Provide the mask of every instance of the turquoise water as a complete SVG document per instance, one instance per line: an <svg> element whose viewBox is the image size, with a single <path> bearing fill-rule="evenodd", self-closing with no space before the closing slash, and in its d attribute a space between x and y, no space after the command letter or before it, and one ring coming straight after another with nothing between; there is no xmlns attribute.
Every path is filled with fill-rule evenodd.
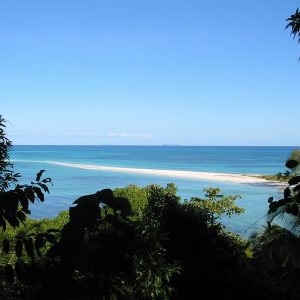
<svg viewBox="0 0 300 300"><path fill-rule="evenodd" d="M124 167L181 170L252 174L272 174L285 170L284 163L290 152L298 147L199 147L177 146L14 146L11 157L14 162L16 171L22 174L22 183L34 180L36 172L42 169L46 169L46 175L53 179L54 184L49 195L47 195L45 203L34 205L32 209L32 218L54 217L60 211L68 208L76 198L84 194L89 194L104 188L113 188L133 184L144 185L154 183L164 185L173 181L178 187L179 193L183 199L193 196L204 196L203 187L220 187L224 194L240 194L243 198L237 203L246 209L246 213L240 216L222 220L228 228L242 235L247 235L264 221L264 216L267 210L267 200L268 196L280 197L282 192L279 188L257 185L224 183L205 180L192 180L135 174L73 168L48 164L42 161L54 161L74 163ZM260 218L261 222L255 223Z"/></svg>

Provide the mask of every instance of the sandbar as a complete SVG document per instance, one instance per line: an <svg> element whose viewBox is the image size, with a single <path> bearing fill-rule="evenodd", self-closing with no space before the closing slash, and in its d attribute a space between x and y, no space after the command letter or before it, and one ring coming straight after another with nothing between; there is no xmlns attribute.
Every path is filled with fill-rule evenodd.
<svg viewBox="0 0 300 300"><path fill-rule="evenodd" d="M205 172L178 170L139 168L120 167L86 164L70 163L54 161L42 161L45 163L62 166L82 169L89 170L108 171L122 173L140 174L147 175L160 176L172 178L215 181L221 182L260 185L274 186L279 187L286 186L286 184L279 182L275 181L267 180L263 178L258 178L259 174L245 174L225 173Z"/></svg>

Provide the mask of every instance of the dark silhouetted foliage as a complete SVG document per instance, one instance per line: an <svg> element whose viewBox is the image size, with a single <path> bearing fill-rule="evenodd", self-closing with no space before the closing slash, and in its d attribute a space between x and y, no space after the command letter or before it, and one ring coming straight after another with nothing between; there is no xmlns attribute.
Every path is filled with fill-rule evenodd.
<svg viewBox="0 0 300 300"><path fill-rule="evenodd" d="M273 197L268 198L269 206L267 227L260 232L256 232L250 239L254 253L254 257L260 267L263 268L266 275L270 279L267 281L276 283L278 291L283 299L300 299L300 290L299 286L300 278L300 218L299 210L300 200L300 186L299 167L300 163L299 158L299 152L294 151L286 163L285 166L291 170L291 175L288 184L289 186L284 189L282 199L274 201ZM272 223L278 222L281 226Z"/></svg>
<svg viewBox="0 0 300 300"><path fill-rule="evenodd" d="M294 14L289 17L286 21L290 22L286 25L286 29L289 28L291 29L291 34L292 34L294 38L298 38L298 43L300 43L300 14L299 7Z"/></svg>
<svg viewBox="0 0 300 300"><path fill-rule="evenodd" d="M298 43L300 43L300 12L299 8L297 8L294 14L293 14L285 21L288 21L288 24L286 25L286 29L290 29L291 31L291 35L293 36L294 40L295 38L298 39ZM300 61L300 57L299 60L297 61Z"/></svg>
<svg viewBox="0 0 300 300"><path fill-rule="evenodd" d="M13 172L13 165L10 161L10 157L9 152L12 146L11 142L6 136L5 130L6 122L0 114L0 229L3 233L11 228L17 228L24 223L27 217L30 213L29 204L38 201L44 202L44 192L50 192L46 184L51 183L51 178L42 178L43 170L38 173L36 177L36 181L29 184L22 185L18 184L19 174ZM8 284L2 285L2 292L6 293L10 290L14 290L14 285L16 280L22 283L26 283L30 281L31 268L29 271L28 267L32 266L23 261L35 262L36 258L36 253L40 255L40 249L46 244L43 242L45 235L52 235L49 233L35 233L29 235L11 236L2 240L2 249L1 262L4 266L2 274L4 281Z"/></svg>
<svg viewBox="0 0 300 300"><path fill-rule="evenodd" d="M288 185L284 190L282 199L274 201L274 197L269 197L268 201L269 205L267 227L260 232L256 232L250 239L253 249L253 254L254 258L257 262L257 267L262 269L269 282L276 286L281 299L300 299L300 288L299 284L300 280L300 207L300 178L299 174L300 168L300 150L294 150L291 154L285 165L290 171L285 172L285 174L280 173L275 176L279 180L287 181ZM298 8L296 12L287 19L288 23L286 29L291 29L291 34L300 41L300 12ZM278 221L281 226L273 223Z"/></svg>
<svg viewBox="0 0 300 300"><path fill-rule="evenodd" d="M291 176L288 182L289 186L284 189L283 198L276 201L272 199L269 200L269 209L268 213L269 217L269 222L272 222L275 218L279 216L284 217L285 221L285 225L293 232L299 235L300 233L300 217L299 213L300 197L300 177L297 171L300 164L300 161L294 159L290 159L286 162L285 166L292 171L293 176Z"/></svg>

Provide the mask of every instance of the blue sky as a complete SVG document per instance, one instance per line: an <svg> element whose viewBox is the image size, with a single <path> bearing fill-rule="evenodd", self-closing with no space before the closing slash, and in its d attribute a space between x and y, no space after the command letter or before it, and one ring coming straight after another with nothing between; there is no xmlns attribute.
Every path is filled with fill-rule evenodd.
<svg viewBox="0 0 300 300"><path fill-rule="evenodd" d="M249 0L208 1L176 0L94 0L30 1L8 0L0 3L0 112L10 123L8 130L9 136L15 144L148 144L209 145L299 145L300 111L300 65L298 61L300 47L284 29L286 19L300 4L298 0L273 1Z"/></svg>

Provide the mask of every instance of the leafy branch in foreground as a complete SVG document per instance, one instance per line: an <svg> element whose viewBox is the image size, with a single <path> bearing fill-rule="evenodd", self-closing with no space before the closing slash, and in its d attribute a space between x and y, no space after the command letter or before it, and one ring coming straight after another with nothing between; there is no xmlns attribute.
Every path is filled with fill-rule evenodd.
<svg viewBox="0 0 300 300"><path fill-rule="evenodd" d="M4 276L9 284L13 284L15 275L20 281L24 283L24 268L29 268L33 266L25 262L36 262L36 256L41 256L41 249L45 246L47 242L54 243L53 231L49 231L42 233L19 234L14 237L10 236L9 239L5 234L5 230L13 228L19 228L22 223L23 225L30 213L30 205L37 201L44 202L44 193L49 193L48 184L52 184L51 178L42 178L44 170L39 171L34 181L29 184L17 184L20 174L13 171L13 165L10 161L10 152L12 145L11 141L6 136L5 128L7 123L4 118L0 115L0 227L1 233L4 238L2 239L1 264L6 264L3 270Z"/></svg>
<svg viewBox="0 0 300 300"><path fill-rule="evenodd" d="M291 34L295 40L296 37L298 39L298 43L300 43L300 12L298 7L296 11L296 12L289 17L286 21L290 22L286 25L285 29L291 28ZM299 62L300 60L300 56L298 60Z"/></svg>
<svg viewBox="0 0 300 300"><path fill-rule="evenodd" d="M5 127L6 129L6 120L0 114L0 192L6 190L9 186L10 185L16 183L21 174L15 173L13 171L13 165L10 161L10 157L9 152L11 149L12 145L11 141L6 137Z"/></svg>
<svg viewBox="0 0 300 300"><path fill-rule="evenodd" d="M293 38L298 38L298 43L300 43L300 12L298 7L296 11L296 12L287 19L286 21L289 21L285 28L287 29L290 28L291 30L291 35L293 35Z"/></svg>
<svg viewBox="0 0 300 300"><path fill-rule="evenodd" d="M291 231L298 235L300 234L300 175L295 175L290 178L288 182L289 186L284 190L283 198L274 202L273 196L268 199L269 204L269 209L268 213L269 217L267 221L272 222L276 217L280 216L284 222L284 225ZM291 159L286 162L286 167L290 169L294 172L297 170L300 164L300 161L293 159Z"/></svg>
<svg viewBox="0 0 300 300"><path fill-rule="evenodd" d="M249 241L252 246L253 252L253 256L258 263L263 268L265 273L270 277L269 281L271 282L276 280L279 288L283 293L283 299L299 299L300 291L299 287L300 277L300 186L300 176L297 175L300 164L300 156L294 155L286 162L285 166L291 170L291 174L294 174L288 181L289 186L284 189L283 198L276 201L271 197L268 199L269 207L267 222L267 227L260 231L255 233L250 237Z"/></svg>

